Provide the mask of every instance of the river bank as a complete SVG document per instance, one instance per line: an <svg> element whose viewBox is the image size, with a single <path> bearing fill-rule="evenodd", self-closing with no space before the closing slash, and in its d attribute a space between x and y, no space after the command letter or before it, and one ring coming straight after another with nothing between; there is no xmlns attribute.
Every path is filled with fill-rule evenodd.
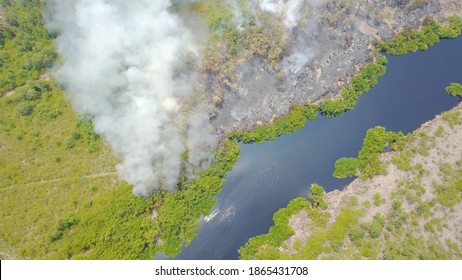
<svg viewBox="0 0 462 280"><path fill-rule="evenodd" d="M260 245L249 254L249 243L241 249L241 257L248 259L264 257L280 258L355 259L457 259L462 258L462 233L460 229L462 225L462 150L460 144L462 138L461 125L462 102L454 108L425 123L408 137L408 145L401 152L388 152L381 155L380 161L386 165L387 173L367 180L357 179L342 190L336 190L326 193L324 199L328 207L318 210L326 220L321 227L318 222L319 218L309 214L312 205L289 218L289 225L294 233L279 246L275 248L268 244ZM319 235L320 230L324 231L324 236Z"/></svg>
<svg viewBox="0 0 462 280"><path fill-rule="evenodd" d="M212 210L216 215L207 222L202 222L195 238L188 247L184 247L177 259L234 259L238 257L237 251L249 238L266 233L273 223L272 216L279 209L286 206L289 201L297 197L305 197L311 183L317 183L325 187L327 191L342 188L353 179L337 179L332 176L336 159L343 157L357 156L367 130L376 126L384 126L390 131L401 131L406 134L418 128L421 124L454 107L459 101L443 91L452 82L461 82L461 58L458 54L462 41L460 37L453 40L444 40L424 52L420 51L402 56L388 56L388 71L368 93L361 96L355 108L340 117L333 118L319 117L315 120L308 121L301 130L258 145L252 144L240 144L241 150L239 160L226 177L227 181L217 198L217 203Z"/></svg>
<svg viewBox="0 0 462 280"><path fill-rule="evenodd" d="M294 104L311 103L321 99L339 96L340 89L351 82L352 77L356 76L362 68L373 61L374 51L373 45L377 40L388 41L401 32L420 28L425 18L431 17L443 23L451 16L462 16L459 1L443 0L415 1L377 1L369 2L333 1L325 1L303 2L300 8L300 22L289 30L286 39L290 44L284 51L279 64L273 65L263 57L257 55L249 60L240 63L233 74L237 76L234 87L229 87L217 82L207 83L208 97L211 101L218 92L220 97L214 111L213 124L220 133L225 134L232 130L249 130L258 125L272 122L276 117L286 115ZM299 58L295 68L291 63L290 56L295 54ZM219 75L211 73L207 76L208 80ZM279 44L278 37L273 39ZM222 65L227 65L225 58Z"/></svg>

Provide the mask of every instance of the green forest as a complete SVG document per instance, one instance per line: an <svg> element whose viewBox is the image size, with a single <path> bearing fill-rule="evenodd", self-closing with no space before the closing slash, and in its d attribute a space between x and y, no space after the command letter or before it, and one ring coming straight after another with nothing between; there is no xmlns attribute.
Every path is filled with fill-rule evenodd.
<svg viewBox="0 0 462 280"><path fill-rule="evenodd" d="M181 180L175 192L160 190L147 199L133 196L130 185L118 179L115 167L120 160L94 131L90 117L78 115L70 105L65 94L52 79L50 68L60 59L52 46L57 34L50 34L42 24L43 0L0 0L0 153L0 258L25 259L151 259L157 251L173 256L192 241L200 224L201 216L206 216L216 203L216 197L225 182L226 173L231 170L239 157L239 143L260 143L301 129L307 120L315 119L320 114L333 117L353 108L359 96L370 89L385 72L387 60L384 56L377 54L375 62L364 67L340 93L338 99L322 101L319 105L312 104L295 105L287 115L279 117L271 124L260 126L251 131L232 131L215 152L215 160L208 169L203 171L193 180ZM239 58L260 55L275 64L280 61L285 47L281 32L267 17L259 20L269 23L258 28L251 18L245 23L249 28L240 34L231 23L228 8L215 5L217 1L205 0L191 5L190 9L207 20L212 34L211 43L223 42L229 50L223 57L210 54L211 59L204 61L206 71L232 73ZM270 237L258 237L240 251L241 257L248 258L259 255L271 258L280 257L275 250L269 253L259 251L262 244L277 246L293 233L286 223L290 215L304 209L316 217L319 238L329 238L335 251L342 243L342 237L350 233L350 225L357 222L360 212L354 202L347 208L336 226L325 237L321 231L326 225L324 193L320 186L312 185L309 199L299 198L275 215L275 229L270 230ZM365 139L375 139L377 143L366 143L357 158L339 160L334 176L373 176L383 172L377 158L386 145L400 147L404 137L399 134L387 132L382 128L375 128ZM415 50L414 43L422 50L424 44L431 45L435 34L440 38L452 38L460 34L462 27L460 18L450 18L448 26L441 26L432 21L427 21L424 27L413 36L407 33L390 42L378 43L379 50L392 54ZM446 89L450 94L461 96L460 84L452 84ZM236 82L231 73L220 77L232 87ZM321 241L314 239L309 244L317 249L309 252L318 252ZM461 119L449 114L445 117L456 125ZM281 38L275 46L269 38ZM251 43L246 37L259 38ZM362 236L362 232L358 227L356 235ZM241 9L245 11L245 4L241 0Z"/></svg>

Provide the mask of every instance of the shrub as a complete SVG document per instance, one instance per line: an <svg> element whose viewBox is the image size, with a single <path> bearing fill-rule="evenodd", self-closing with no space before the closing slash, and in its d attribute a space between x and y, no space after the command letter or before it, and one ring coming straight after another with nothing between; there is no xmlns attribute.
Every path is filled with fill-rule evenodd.
<svg viewBox="0 0 462 280"><path fill-rule="evenodd" d="M64 231L69 229L76 225L79 221L77 217L74 215L70 215L69 217L60 219L57 224L55 230L52 234L47 237L50 242L54 242L61 239L63 237Z"/></svg>
<svg viewBox="0 0 462 280"><path fill-rule="evenodd" d="M327 206L327 204L324 199L325 192L323 188L323 187L317 184L312 184L310 188L310 192L308 195L308 200L309 198L312 202L312 205L315 207L326 208Z"/></svg>
<svg viewBox="0 0 462 280"><path fill-rule="evenodd" d="M353 224L349 226L348 231L348 235L350 239L356 246L360 246L364 237L366 232L365 231L362 227L357 224Z"/></svg>
<svg viewBox="0 0 462 280"><path fill-rule="evenodd" d="M75 140L73 138L69 138L65 140L65 148L68 149L73 149L71 148L75 147Z"/></svg>
<svg viewBox="0 0 462 280"><path fill-rule="evenodd" d="M450 85L445 88L446 92L451 95L453 96L457 96L462 97L462 85L457 83L451 83Z"/></svg>
<svg viewBox="0 0 462 280"><path fill-rule="evenodd" d="M377 192L374 196L374 205L378 207L379 206L384 203L385 203L385 199L381 198L380 194L378 193Z"/></svg>
<svg viewBox="0 0 462 280"><path fill-rule="evenodd" d="M307 120L311 120L316 119L318 114L317 112L319 108L317 105L295 105L286 116L277 118L274 122L266 125L258 126L251 131L246 131L242 132L232 131L228 136L229 138L241 141L244 143L261 143L275 139L281 135L292 133L303 128Z"/></svg>
<svg viewBox="0 0 462 280"><path fill-rule="evenodd" d="M386 42L379 42L377 45L381 50L393 55L405 54L410 51L415 52L418 50L425 50L436 43L442 38L454 38L461 34L462 30L462 19L454 16L449 18L449 24L445 25L442 25L432 19L428 18L423 22L423 27L419 30L414 30L403 32L393 39Z"/></svg>
<svg viewBox="0 0 462 280"><path fill-rule="evenodd" d="M334 177L339 178L344 178L356 175L359 164L358 160L357 158L353 158L349 157L351 158L342 158L338 159L335 163L335 169L333 175Z"/></svg>
<svg viewBox="0 0 462 280"><path fill-rule="evenodd" d="M32 114L33 113L33 109L34 107L28 103L26 102L22 102L24 103L20 103L17 107L17 113L21 116L27 116Z"/></svg>
<svg viewBox="0 0 462 280"><path fill-rule="evenodd" d="M443 120L447 122L451 128L454 128L454 126L462 124L462 119L460 116L460 112L458 111L450 111L442 113L442 116Z"/></svg>
<svg viewBox="0 0 462 280"><path fill-rule="evenodd" d="M376 214L374 217L374 218L369 227L369 233L372 238L376 238L380 236L383 230L385 224L385 220L384 219L380 214Z"/></svg>
<svg viewBox="0 0 462 280"><path fill-rule="evenodd" d="M43 4L38 0L32 0L30 1L4 1L4 17L7 23L2 26L2 35L0 41L2 47L0 55L0 93L4 92L22 85L27 81L39 78L40 74L45 68L50 67L57 57L52 45L52 37L46 30L42 22L41 8Z"/></svg>

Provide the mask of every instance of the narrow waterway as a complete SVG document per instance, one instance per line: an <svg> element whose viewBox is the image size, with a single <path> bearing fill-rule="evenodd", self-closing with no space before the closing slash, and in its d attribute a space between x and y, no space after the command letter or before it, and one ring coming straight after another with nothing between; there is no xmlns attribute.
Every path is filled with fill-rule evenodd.
<svg viewBox="0 0 462 280"><path fill-rule="evenodd" d="M272 224L272 215L280 208L286 206L291 199L301 196L306 196L309 186L315 182L325 187L326 191L343 188L352 179L340 180L332 177L335 161L341 157L356 156L362 144L363 139L367 130L378 125L383 126L392 131L400 131L407 133L414 130L434 116L455 106L461 100L445 93L444 88L451 82L462 82L462 37L452 40L444 40L426 51L400 56L388 56L389 63L387 72L379 81L378 85L360 98L355 109L338 118L330 119L320 117L314 121L309 121L303 129L297 132L260 145L253 144L241 145L241 156L233 170L227 174L227 181L218 197L218 202L211 214L203 220L196 237L189 246L183 250L177 259L238 259L237 250L251 237L268 232Z"/></svg>

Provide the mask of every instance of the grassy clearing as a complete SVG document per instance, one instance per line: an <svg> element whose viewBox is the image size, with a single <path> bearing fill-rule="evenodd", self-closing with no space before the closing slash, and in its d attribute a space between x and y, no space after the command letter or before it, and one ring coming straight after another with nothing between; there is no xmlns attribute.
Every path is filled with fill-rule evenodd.
<svg viewBox="0 0 462 280"><path fill-rule="evenodd" d="M154 248L152 238L156 226L149 217L148 202L132 195L130 186L118 181L115 172L116 157L112 155L109 148L95 135L89 122L80 120L66 101L63 95L52 82L44 81L32 81L17 90L15 94L0 99L0 148L0 196L2 201L0 210L1 222L0 239L20 257L29 258L50 258L54 259L71 258L84 253L86 258L136 258L152 256ZM105 236L112 231L119 236L112 249ZM26 102L33 108L26 116L18 112L18 107ZM146 236L141 238L135 234Z"/></svg>
<svg viewBox="0 0 462 280"><path fill-rule="evenodd" d="M38 81L48 87L31 103L23 97L20 90L13 95L0 99L0 130L2 134L0 141L0 188L2 203L0 210L1 222L0 239L11 247L22 258L70 258L125 259L151 258L157 250L172 255L177 254L183 244L191 241L199 224L201 215L206 215L215 203L215 196L221 190L226 172L233 166L239 155L239 147L232 141L226 142L211 168L201 173L200 178L192 182L184 182L179 191L172 193L159 192L149 200L133 197L130 186L117 180L114 168L118 161L99 137L95 135L89 122L80 120L67 103L62 93L50 82ZM30 114L23 115L16 110L22 102L29 102L33 108ZM60 113L50 117L38 108L55 108ZM76 217L71 226L59 226L70 217ZM154 210L159 217L153 220Z"/></svg>
<svg viewBox="0 0 462 280"><path fill-rule="evenodd" d="M226 172L233 166L239 155L239 147L232 141L226 142L211 168L201 173L198 180L183 183L179 191L172 193L158 192L149 200L133 197L130 186L117 180L115 169L118 160L94 133L89 122L80 120L67 103L62 93L51 82L39 81L48 87L31 103L32 109L31 114L23 115L16 110L22 102L29 102L19 92L0 99L0 129L2 136L0 140L0 188L2 205L0 209L1 223L0 239L22 258L70 258L125 259L151 258L157 250L172 255L178 253L182 245L191 241L199 224L201 215L206 215L215 203L215 196L221 190ZM50 117L38 108L56 108L59 113ZM63 222L69 221L69 217L76 217L71 226L63 226ZM154 210L158 216L153 220Z"/></svg>
<svg viewBox="0 0 462 280"><path fill-rule="evenodd" d="M40 78L49 63L38 69L21 67L21 59L28 60L35 55L41 55L41 47L52 50L51 37L41 24L41 1L1 1L7 15L8 26L2 28L1 41L3 47L1 54L13 58L14 62L2 61L0 81L2 91L14 88L8 95L0 98L0 220L0 258L59 259L69 258L80 259L151 259L158 250L173 256L180 251L182 245L187 244L193 239L202 215L206 215L215 203L215 197L225 181L226 172L232 168L239 155L239 147L234 141L225 141L219 148L214 162L210 168L200 173L197 179L180 181L178 191L171 193L160 191L147 200L135 197L131 192L131 186L118 180L115 170L118 159L94 132L89 118L77 115L72 109L64 95L53 82ZM19 39L27 41L32 47L25 49L12 47ZM27 36L27 32L37 32L44 36ZM5 73L13 73L11 77Z"/></svg>
<svg viewBox="0 0 462 280"><path fill-rule="evenodd" d="M90 122L79 120L78 116L74 113L62 94L53 83L46 81L39 81L20 87L14 95L0 99L0 130L2 134L0 145L2 146L0 163L3 167L0 171L0 188L17 184L60 178L75 177L110 172L114 172L114 167L117 160L94 132ZM34 85L39 83L47 89L40 90L39 94L33 102L27 99L22 92L36 92ZM18 110L24 103L31 107L31 112L27 115L23 115Z"/></svg>

